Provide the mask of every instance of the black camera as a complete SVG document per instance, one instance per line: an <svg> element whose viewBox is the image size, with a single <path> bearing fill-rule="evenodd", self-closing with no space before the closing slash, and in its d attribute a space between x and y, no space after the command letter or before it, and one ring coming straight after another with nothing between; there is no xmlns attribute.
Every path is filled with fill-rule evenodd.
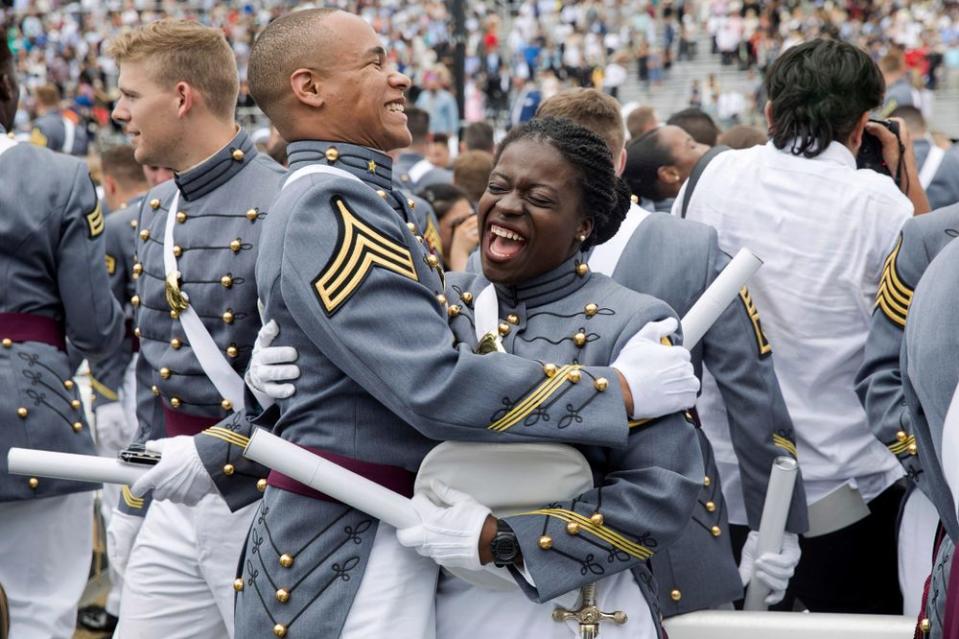
<svg viewBox="0 0 959 639"><path fill-rule="evenodd" d="M883 159L882 146L880 139L866 130L863 133L861 146L856 158L857 168L862 169L866 168L893 177L898 185L900 179L902 160L904 149L901 140L899 126L897 122L889 120L870 119L870 122L880 124L890 130L899 141L900 159L899 166L889 168Z"/></svg>

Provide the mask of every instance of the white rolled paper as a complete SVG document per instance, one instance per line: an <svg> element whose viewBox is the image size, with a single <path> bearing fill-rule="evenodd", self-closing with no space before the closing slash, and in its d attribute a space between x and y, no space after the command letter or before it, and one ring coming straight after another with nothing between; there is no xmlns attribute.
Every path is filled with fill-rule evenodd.
<svg viewBox="0 0 959 639"><path fill-rule="evenodd" d="M263 429L255 429L244 452L245 457L279 472L311 488L327 495L399 529L420 524L420 519L409 499L366 478L314 454Z"/></svg>
<svg viewBox="0 0 959 639"><path fill-rule="evenodd" d="M767 552L777 553L781 552L786 522L788 517L795 483L798 471L798 463L793 457L778 457L774 461L770 475L760 524L756 558ZM765 599L769 593L769 589L757 579L751 577L747 590L744 606L744 610L753 611L766 610Z"/></svg>
<svg viewBox="0 0 959 639"><path fill-rule="evenodd" d="M150 468L147 466L127 463L115 458L19 448L11 448L8 453L8 471L13 474L99 483L132 484Z"/></svg>
<svg viewBox="0 0 959 639"><path fill-rule="evenodd" d="M733 301L750 278L762 265L762 261L748 249L742 248L718 276L681 320L683 332L683 346L691 351L712 325Z"/></svg>

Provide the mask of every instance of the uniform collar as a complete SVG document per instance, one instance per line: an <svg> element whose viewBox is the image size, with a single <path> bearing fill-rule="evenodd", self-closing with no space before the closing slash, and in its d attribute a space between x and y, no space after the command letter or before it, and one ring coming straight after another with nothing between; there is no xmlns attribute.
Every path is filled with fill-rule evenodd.
<svg viewBox="0 0 959 639"><path fill-rule="evenodd" d="M322 163L347 171L375 189L388 191L392 191L392 159L383 152L367 147L341 142L334 142L315 140L301 140L290 143L287 148L290 174L300 168L311 164Z"/></svg>
<svg viewBox="0 0 959 639"><path fill-rule="evenodd" d="M582 253L578 252L556 268L517 285L494 284L499 301L514 307L522 303L528 308L544 305L565 297L571 294L583 286L590 279L591 274Z"/></svg>
<svg viewBox="0 0 959 639"><path fill-rule="evenodd" d="M188 201L195 200L211 192L231 179L256 157L257 153L253 144L246 132L241 129L230 142L216 153L199 164L181 173L175 174L174 180L183 198Z"/></svg>

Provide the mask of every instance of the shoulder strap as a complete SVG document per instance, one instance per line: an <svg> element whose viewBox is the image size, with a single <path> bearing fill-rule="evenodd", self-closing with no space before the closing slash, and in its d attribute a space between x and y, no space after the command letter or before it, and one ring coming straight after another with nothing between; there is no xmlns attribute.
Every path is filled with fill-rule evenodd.
<svg viewBox="0 0 959 639"><path fill-rule="evenodd" d="M685 218L692 194L695 187L706 167L716 156L725 151L730 150L728 146L722 145L718 145L713 147L702 156L693 168L687 181L685 188L685 192L682 204L681 217Z"/></svg>
<svg viewBox="0 0 959 639"><path fill-rule="evenodd" d="M595 247L589 257L588 262L590 270L611 277L616 269L623 252L638 227L651 214L634 202L614 237L602 244Z"/></svg>
<svg viewBox="0 0 959 639"><path fill-rule="evenodd" d="M72 154L76 131L76 125L68 118L64 116L60 116L64 126L64 142L61 151L67 154Z"/></svg>
<svg viewBox="0 0 959 639"><path fill-rule="evenodd" d="M945 151L934 143L930 143L930 148L926 158L919 172L919 180L923 188L927 189L932 182L945 156Z"/></svg>
<svg viewBox="0 0 959 639"><path fill-rule="evenodd" d="M354 175L344 170L339 168L321 164L312 164L299 168L288 176L283 185L281 190L286 188L299 179L307 175L323 173L351 179L362 183L362 180Z"/></svg>
<svg viewBox="0 0 959 639"><path fill-rule="evenodd" d="M17 142L13 139L9 137L5 134L0 133L0 156L6 151L16 146Z"/></svg>

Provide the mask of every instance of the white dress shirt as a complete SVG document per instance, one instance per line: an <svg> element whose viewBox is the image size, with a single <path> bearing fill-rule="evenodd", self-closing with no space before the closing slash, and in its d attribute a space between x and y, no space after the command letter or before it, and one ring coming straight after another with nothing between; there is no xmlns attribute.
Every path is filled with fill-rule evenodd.
<svg viewBox="0 0 959 639"><path fill-rule="evenodd" d="M810 160L778 149L771 142L766 145L719 154L708 165L695 188L685 217L716 227L722 249L731 254L747 246L765 262L748 285L774 353L776 372L794 425L801 468L810 505L847 482L859 490L867 503L903 474L895 457L869 431L866 415L854 391L854 377L863 360L864 345L884 260L895 244L901 226L914 211L911 203L888 177L869 170L857 170L854 156L846 146L833 141L822 154ZM728 429L719 395L706 385L699 406L706 429ZM717 463L738 474L733 451L716 446ZM729 495L732 520L742 496ZM685 187L676 199L673 214L679 215ZM722 479L732 488L739 484L737 476ZM728 436L710 437L713 442L728 442Z"/></svg>

